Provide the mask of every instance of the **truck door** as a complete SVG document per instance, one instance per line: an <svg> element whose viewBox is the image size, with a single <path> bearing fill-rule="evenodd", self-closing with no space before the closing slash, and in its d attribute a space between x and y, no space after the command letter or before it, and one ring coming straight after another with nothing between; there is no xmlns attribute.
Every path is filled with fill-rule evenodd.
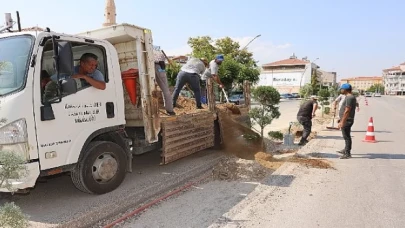
<svg viewBox="0 0 405 228"><path fill-rule="evenodd" d="M70 43L73 54L74 68L73 73L83 72L81 68L88 72L92 70L91 62L87 61L97 58L96 70L89 74L94 80L100 80L105 81L106 85L104 90L96 88L83 79L76 79L78 90L75 94L63 95L59 100L57 94L58 90L53 57L53 50L55 47L49 33L47 36L39 37L42 41L38 52L37 61L35 68L34 97L34 113L36 125L37 137L41 170L44 170L65 165L76 163L80 153L87 139L94 133L100 130L113 126L117 126L125 123L123 116L117 114L118 108L114 77L114 70L119 71L119 69L113 69L109 55L107 43L100 41L76 38L58 34L56 40ZM51 107L54 118L45 117L43 111ZM62 75L62 77L71 77L71 75ZM47 102L51 102L50 107L47 107Z"/></svg>

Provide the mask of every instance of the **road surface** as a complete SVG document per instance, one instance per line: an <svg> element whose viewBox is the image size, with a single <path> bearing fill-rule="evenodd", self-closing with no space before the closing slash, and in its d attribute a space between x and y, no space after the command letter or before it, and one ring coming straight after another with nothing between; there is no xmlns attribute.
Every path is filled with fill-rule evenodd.
<svg viewBox="0 0 405 228"><path fill-rule="evenodd" d="M167 192L178 186L183 184L191 179L204 173L217 163L222 155L220 151L214 150L207 150L195 154L167 165L160 166L160 154L158 151L134 157L133 168L133 172L128 174L122 185L114 191L103 195L91 195L81 192L74 187L69 176L66 175L53 178L46 183L37 183L36 188L31 191L29 195L15 195L10 199L9 194L0 194L0 204L12 200L28 215L33 227L43 228L44 227L54 227L60 224L68 222L72 222L64 227L85 227L102 218L140 204Z"/></svg>
<svg viewBox="0 0 405 228"><path fill-rule="evenodd" d="M403 145L403 141L405 137L405 103L403 99L385 96L379 98L368 98L368 106L364 106L364 98L360 100L361 110L356 115L356 120L353 129L353 159L341 160L335 151L343 148L344 144L340 131L322 131L317 139L313 140L298 153L314 157L322 157L331 161L335 169L317 169L300 166L295 163L285 163L275 172L259 183L251 182L210 182L197 186L192 190L164 202L122 225L122 227L208 227L212 228L225 227L229 228L240 227L258 228L265 227L332 227L336 228L383 227L404 227L405 221L405 152ZM373 116L377 143L368 143L362 142L365 136L370 116Z"/></svg>

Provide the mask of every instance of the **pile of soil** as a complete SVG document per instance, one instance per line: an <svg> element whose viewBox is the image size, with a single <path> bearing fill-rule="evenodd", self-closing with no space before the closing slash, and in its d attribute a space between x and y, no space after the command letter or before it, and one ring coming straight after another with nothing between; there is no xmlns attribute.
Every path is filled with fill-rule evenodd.
<svg viewBox="0 0 405 228"><path fill-rule="evenodd" d="M294 156L289 159L288 158L288 162L293 162L298 163L307 167L307 168L311 168L328 169L335 169L330 162L324 159L317 159L305 158L297 156Z"/></svg>
<svg viewBox="0 0 405 228"><path fill-rule="evenodd" d="M174 107L174 111L176 115L180 115L199 112L208 110L208 106L204 104L201 106L205 109L197 109L197 107L195 99L191 99L186 97L180 96L179 95L177 102L177 107ZM238 107L234 104L230 103L225 103L227 104L220 104L216 105L216 108L227 113L235 115L239 115L242 113L241 112ZM155 95L158 100L159 109L162 114L166 114L166 112L164 106L164 102L163 98L162 93L156 93L156 95Z"/></svg>
<svg viewBox="0 0 405 228"><path fill-rule="evenodd" d="M262 179L271 172L267 169L253 160L248 160L242 159L235 157L229 157L224 159L215 166L213 170L213 175L214 179L219 180L225 180L229 181L240 180L251 180L258 181Z"/></svg>

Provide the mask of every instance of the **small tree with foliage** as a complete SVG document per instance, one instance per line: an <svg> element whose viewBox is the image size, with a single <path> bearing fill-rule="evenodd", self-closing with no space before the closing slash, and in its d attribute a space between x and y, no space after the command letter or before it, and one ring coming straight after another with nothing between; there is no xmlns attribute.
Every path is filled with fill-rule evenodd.
<svg viewBox="0 0 405 228"><path fill-rule="evenodd" d="M23 164L25 160L13 152L7 151L0 151L0 164L3 164L0 168L0 188L5 188L12 192L17 190L10 184L10 179L18 180L26 175L28 171ZM10 228L19 227L23 228L28 227L28 221L26 217L18 206L12 202L10 203L6 203L0 207L0 227Z"/></svg>
<svg viewBox="0 0 405 228"><path fill-rule="evenodd" d="M264 134L264 128L268 125L275 119L279 118L281 114L280 114L278 105L280 101L280 95L278 91L274 87L270 86L258 86L253 90L252 94L254 99L259 102L260 106L250 109L249 116L254 120L252 121L256 122L260 127L261 138Z"/></svg>
<svg viewBox="0 0 405 228"><path fill-rule="evenodd" d="M320 105L322 108L322 117L324 114L326 104L327 105L329 105L329 101L330 93L328 89L322 89L318 91L318 97L320 98L318 98Z"/></svg>
<svg viewBox="0 0 405 228"><path fill-rule="evenodd" d="M383 94L384 94L384 86L381 84L376 84L372 85L369 89L368 87L367 92L371 92L373 93L377 92Z"/></svg>
<svg viewBox="0 0 405 228"><path fill-rule="evenodd" d="M311 95L316 95L318 93L320 85L318 78L317 71L318 70L314 69L312 71L311 78L311 82L312 92L313 94Z"/></svg>
<svg viewBox="0 0 405 228"><path fill-rule="evenodd" d="M306 98L307 98L311 95L313 94L313 89L311 84L309 83L305 84L302 88L301 86L299 93L301 97L305 99Z"/></svg>
<svg viewBox="0 0 405 228"><path fill-rule="evenodd" d="M171 64L168 64L166 67L166 73L169 85L170 86L175 86L177 76L180 71L181 67L182 66L178 63L174 61L171 61Z"/></svg>

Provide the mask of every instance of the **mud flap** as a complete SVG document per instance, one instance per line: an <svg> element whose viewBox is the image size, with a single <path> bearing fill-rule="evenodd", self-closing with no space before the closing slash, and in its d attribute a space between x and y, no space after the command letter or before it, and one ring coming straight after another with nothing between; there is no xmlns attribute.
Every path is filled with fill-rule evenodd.
<svg viewBox="0 0 405 228"><path fill-rule="evenodd" d="M214 146L215 137L214 128L215 114L208 112L199 112L199 113L163 118L162 119L162 160L161 164L167 164L169 163L197 152Z"/></svg>

